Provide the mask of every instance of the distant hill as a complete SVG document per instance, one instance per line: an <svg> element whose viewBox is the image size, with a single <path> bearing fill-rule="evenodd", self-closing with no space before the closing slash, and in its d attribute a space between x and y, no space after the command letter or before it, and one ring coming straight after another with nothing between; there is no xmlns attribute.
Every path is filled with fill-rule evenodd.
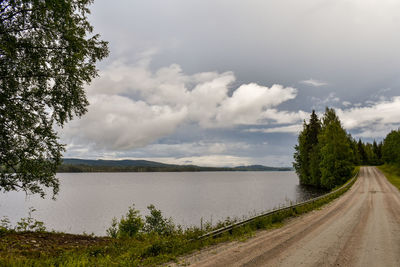
<svg viewBox="0 0 400 267"><path fill-rule="evenodd" d="M68 158L64 158L63 160L63 164L76 165L100 166L121 166L119 167L126 166L144 166L157 167L161 167L174 166L172 165L166 164L152 161L142 160L100 160L102 159L94 160L84 159Z"/></svg>
<svg viewBox="0 0 400 267"><path fill-rule="evenodd" d="M86 159L64 158L62 164L58 169L58 172L178 172L209 171L290 171L294 169L287 167L280 168L278 167L270 167L261 165L241 166L230 168L232 167L204 167L193 165L184 165L166 164L158 162L143 160L92 160Z"/></svg>
<svg viewBox="0 0 400 267"><path fill-rule="evenodd" d="M272 167L261 165L251 165L249 166L239 166L232 168L239 171L291 171L294 169L290 167Z"/></svg>

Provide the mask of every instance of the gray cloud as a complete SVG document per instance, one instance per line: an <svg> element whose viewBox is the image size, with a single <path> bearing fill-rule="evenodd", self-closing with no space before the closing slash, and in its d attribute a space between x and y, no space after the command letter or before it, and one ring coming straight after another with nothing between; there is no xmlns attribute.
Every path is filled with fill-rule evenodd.
<svg viewBox="0 0 400 267"><path fill-rule="evenodd" d="M336 107L344 125L356 136L366 138L382 138L389 130L400 126L398 118L399 110L400 80L398 71L400 67L400 35L395 34L400 26L400 2L389 0L353 1L342 0L332 1L306 0L259 1L219 0L186 1L178 0L158 1L154 0L134 1L94 1L91 18L96 32L100 32L105 39L110 41L111 57L99 65L101 76L88 89L91 106L83 119L73 121L60 131L68 147L67 156L118 158L124 157L159 158L167 161L204 163L221 162L247 162L274 165L290 165L296 131L313 108L321 115L326 106ZM235 148L234 143L243 144L241 149ZM323 90L314 88L323 85Z"/></svg>
<svg viewBox="0 0 400 267"><path fill-rule="evenodd" d="M380 101L361 107L354 107L347 109L338 109L337 112L340 118L342 119L344 127L351 130L356 131L356 136L373 138L384 137L390 130L400 128L400 96L398 96L386 101Z"/></svg>
<svg viewBox="0 0 400 267"><path fill-rule="evenodd" d="M150 58L143 58L131 65L117 60L100 72L100 76L88 89L88 93L90 105L87 113L82 119L72 121L62 131L63 140L70 144L79 145L84 143L97 149L116 150L127 150L146 146L166 136L173 134L180 125L187 123L196 123L202 128L232 127L239 125L269 124L271 120L274 124L296 122L308 115L303 111L295 112L281 111L275 108L282 103L296 97L297 92L295 88L273 85L269 87L258 85L254 83L244 84L233 90L232 96L228 93L236 78L232 72L205 72L186 75L178 64L173 64L167 67L163 67L153 72L149 68Z"/></svg>
<svg viewBox="0 0 400 267"><path fill-rule="evenodd" d="M272 133L292 133L296 135L302 130L303 125L301 124L295 124L291 125L285 126L274 127L263 129L254 128L246 130L249 132L253 132Z"/></svg>
<svg viewBox="0 0 400 267"><path fill-rule="evenodd" d="M300 81L300 83L313 86L316 87L325 86L323 85L327 85L329 84L323 81L312 79L307 79L309 80L304 80Z"/></svg>

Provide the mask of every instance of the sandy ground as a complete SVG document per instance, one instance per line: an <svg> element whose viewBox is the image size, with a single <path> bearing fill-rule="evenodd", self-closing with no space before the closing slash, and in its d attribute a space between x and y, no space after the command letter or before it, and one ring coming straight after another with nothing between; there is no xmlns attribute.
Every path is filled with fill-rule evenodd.
<svg viewBox="0 0 400 267"><path fill-rule="evenodd" d="M373 167L363 167L360 171L359 178L350 190L341 197L319 210L314 211L289 221L284 227L273 230L260 232L254 237L244 242L233 242L216 246L199 252L182 259L182 262L191 266L380 266L400 266L400 192L390 184L381 172Z"/></svg>

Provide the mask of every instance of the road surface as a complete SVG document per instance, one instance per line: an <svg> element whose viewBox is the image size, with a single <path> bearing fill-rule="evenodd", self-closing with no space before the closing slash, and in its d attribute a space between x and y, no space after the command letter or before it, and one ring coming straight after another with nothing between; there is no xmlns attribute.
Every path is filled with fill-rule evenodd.
<svg viewBox="0 0 400 267"><path fill-rule="evenodd" d="M281 228L268 231L263 231L245 242L236 242L220 245L194 254L184 259L185 263L191 266L326 266L400 266L400 192L390 184L381 172L374 167L362 167L357 181L343 196L320 209L291 220Z"/></svg>

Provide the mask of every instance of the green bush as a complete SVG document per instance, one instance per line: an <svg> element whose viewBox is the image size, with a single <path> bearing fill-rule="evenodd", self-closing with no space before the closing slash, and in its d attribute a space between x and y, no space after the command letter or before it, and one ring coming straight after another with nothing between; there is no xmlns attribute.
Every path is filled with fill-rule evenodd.
<svg viewBox="0 0 400 267"><path fill-rule="evenodd" d="M116 218L113 218L112 222L111 227L106 230L107 234L111 237L123 237L121 238L128 237L133 237L137 235L138 233L143 231L143 229L144 223L139 211L140 210L136 210L134 204L129 208L129 209L125 216L122 216L119 222L118 222Z"/></svg>
<svg viewBox="0 0 400 267"><path fill-rule="evenodd" d="M145 217L145 223L140 214L139 210L135 210L134 203L129 209L126 215L121 217L120 222L114 217L111 223L111 225L106 231L108 236L113 238L122 237L133 237L140 233L155 233L159 235L166 236L171 235L174 233L181 233L182 231L181 227L176 228L171 218L163 218L161 210L156 209L154 205L150 205L147 207L151 214Z"/></svg>
<svg viewBox="0 0 400 267"><path fill-rule="evenodd" d="M115 216L112 220L111 225L106 231L107 235L113 238L117 238L118 236L118 222L116 217Z"/></svg>
<svg viewBox="0 0 400 267"><path fill-rule="evenodd" d="M150 212L150 215L145 217L145 226L144 228L145 232L151 233L153 232L157 233L161 235L171 235L175 230L175 226L172 221L172 218L168 218L168 219L163 217L162 214L161 210L157 210L154 205L150 205L147 207Z"/></svg>
<svg viewBox="0 0 400 267"><path fill-rule="evenodd" d="M139 232L143 230L144 223L142 218L140 215L138 210L135 210L134 205L133 205L129 208L128 212L125 217L123 216L120 221L119 224L119 233L121 237L129 236L130 237L134 236Z"/></svg>
<svg viewBox="0 0 400 267"><path fill-rule="evenodd" d="M20 232L23 231L27 231L44 232L46 229L43 222L42 221L38 221L32 217L32 213L36 211L37 210L32 207L29 208L28 217L24 218L21 218L19 222L17 222L17 227L16 225L15 230Z"/></svg>
<svg viewBox="0 0 400 267"><path fill-rule="evenodd" d="M33 212L37 211L33 207L29 207L28 217L22 218L17 223L15 227L12 227L11 223L8 217L3 217L0 221L0 234L12 231L23 232L31 231L32 232L42 232L46 231L46 226L45 228L44 222L40 221L37 220L32 217Z"/></svg>

